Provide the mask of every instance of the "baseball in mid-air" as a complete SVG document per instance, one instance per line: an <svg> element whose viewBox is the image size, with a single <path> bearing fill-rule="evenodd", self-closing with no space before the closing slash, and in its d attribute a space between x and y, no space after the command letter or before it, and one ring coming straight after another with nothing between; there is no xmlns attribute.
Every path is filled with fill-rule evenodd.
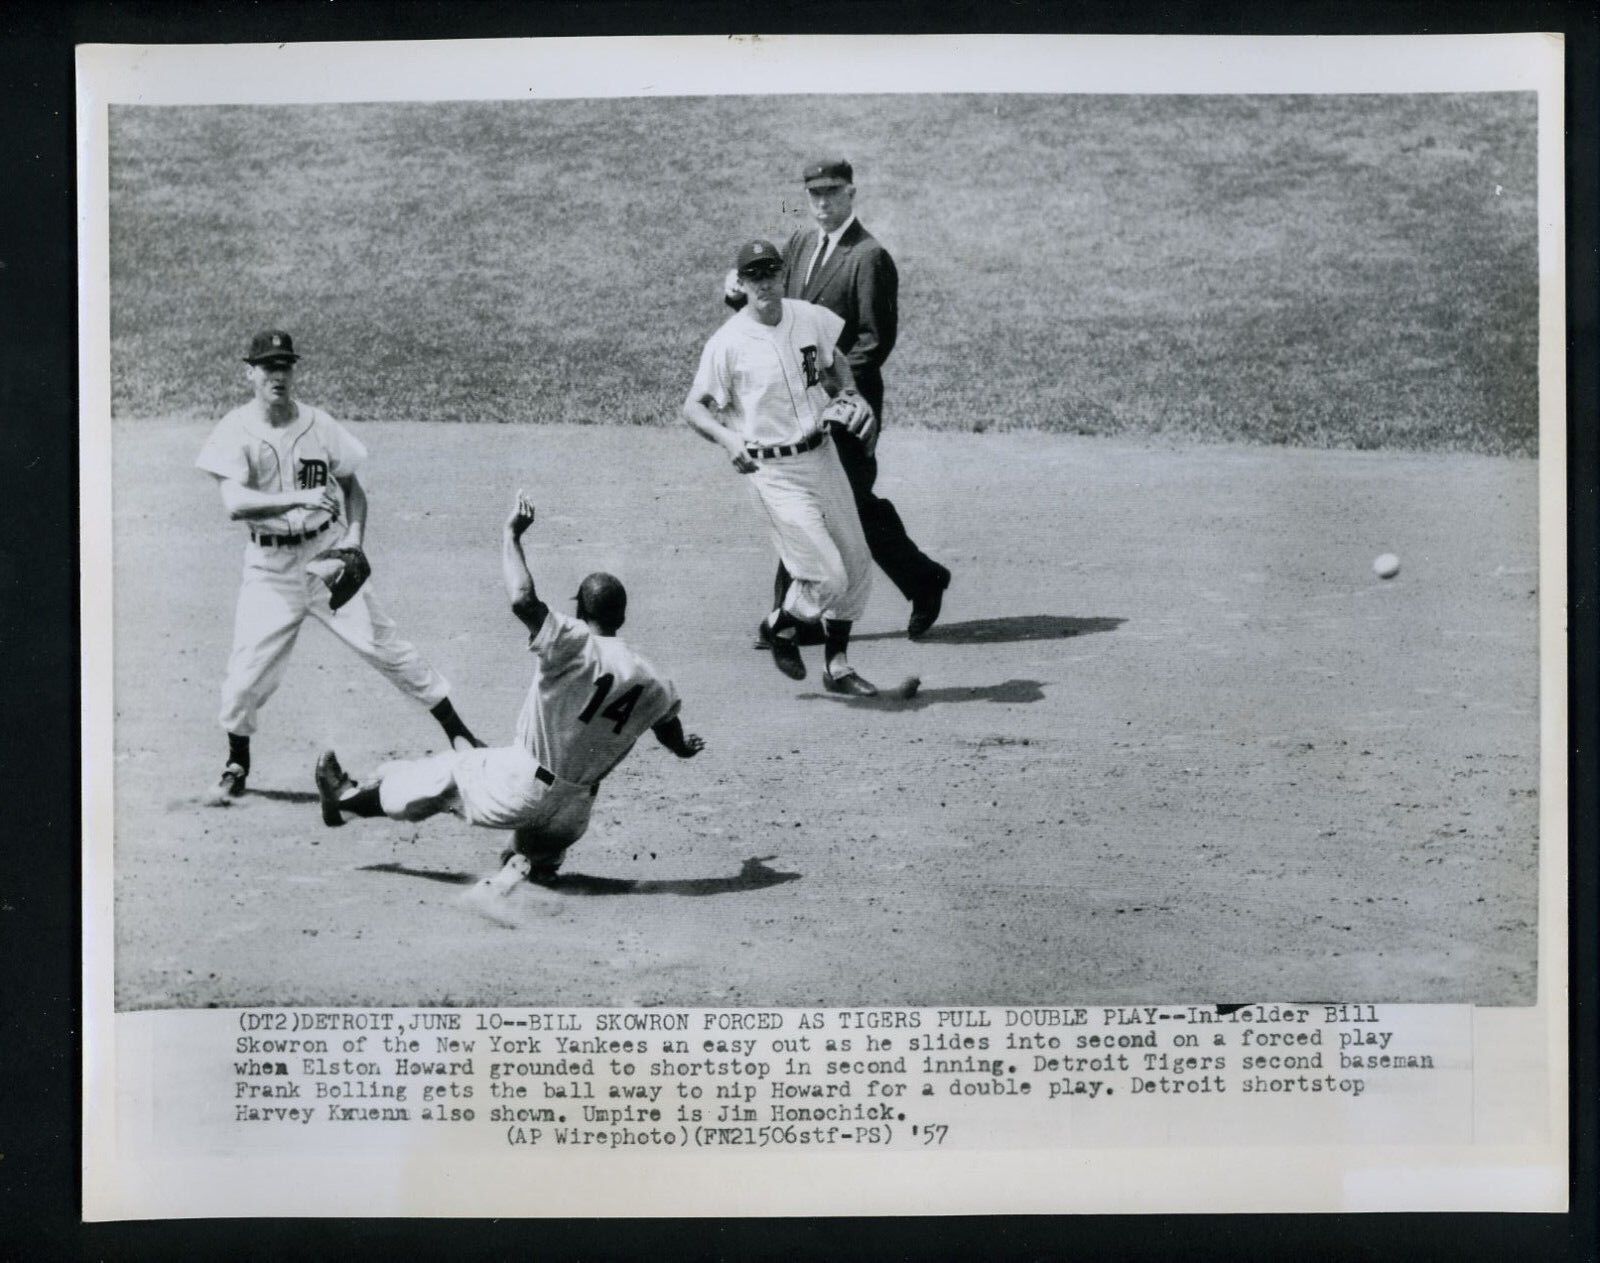
<svg viewBox="0 0 1600 1263"><path fill-rule="evenodd" d="M912 675L905 678L896 689L896 694L903 699L909 699L915 697L921 686L920 676Z"/></svg>
<svg viewBox="0 0 1600 1263"><path fill-rule="evenodd" d="M1375 558L1372 564L1373 572L1382 579L1389 579L1395 577L1400 569L1400 559L1392 553L1384 553Z"/></svg>

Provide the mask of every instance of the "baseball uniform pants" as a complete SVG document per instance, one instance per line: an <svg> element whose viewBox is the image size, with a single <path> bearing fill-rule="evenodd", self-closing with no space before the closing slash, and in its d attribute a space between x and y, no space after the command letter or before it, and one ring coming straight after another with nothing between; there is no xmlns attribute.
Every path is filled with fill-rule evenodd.
<svg viewBox="0 0 1600 1263"><path fill-rule="evenodd" d="M247 737L256 730L258 711L279 687L302 623L309 616L318 620L408 696L430 709L448 696L449 684L399 633L372 594L370 582L336 613L330 609L327 585L305 572L306 564L327 546L327 538L320 537L281 547L248 543L236 612L233 647L222 691L220 723L227 732Z"/></svg>
<svg viewBox="0 0 1600 1263"><path fill-rule="evenodd" d="M378 768L380 806L388 817L399 820L420 820L441 811L455 811L472 824L488 828L515 829L563 850L579 839L587 829L595 797L594 788L558 779L542 768L525 748L517 746L448 751L415 760L389 762Z"/></svg>
<svg viewBox="0 0 1600 1263"><path fill-rule="evenodd" d="M764 462L749 476L754 494L768 525L778 556L792 579L782 607L796 618L810 623L820 618L855 621L864 614L872 583L872 562L847 478L831 441L809 451Z"/></svg>

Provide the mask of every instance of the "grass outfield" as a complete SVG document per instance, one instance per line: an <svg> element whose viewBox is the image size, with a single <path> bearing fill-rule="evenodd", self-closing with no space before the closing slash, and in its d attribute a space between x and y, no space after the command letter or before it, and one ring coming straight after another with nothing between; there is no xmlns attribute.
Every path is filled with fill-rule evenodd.
<svg viewBox="0 0 1600 1263"><path fill-rule="evenodd" d="M117 416L215 417L242 397L238 357L251 329L269 322L291 327L307 351L302 393L348 419L674 424L702 342L721 317L719 278L743 236L784 233L800 219L799 162L814 150L837 148L856 160L862 218L895 254L903 274L901 343L889 367L890 420L942 429L1019 429L1358 448L1389 447L1533 455L1538 437L1534 96L1458 96L721 98L290 107L116 108L111 113L112 408Z"/></svg>

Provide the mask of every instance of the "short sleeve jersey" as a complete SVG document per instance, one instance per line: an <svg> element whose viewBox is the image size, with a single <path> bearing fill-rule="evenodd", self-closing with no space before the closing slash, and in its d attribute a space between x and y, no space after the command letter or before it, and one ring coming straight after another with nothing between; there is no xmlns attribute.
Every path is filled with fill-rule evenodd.
<svg viewBox="0 0 1600 1263"><path fill-rule="evenodd" d="M608 774L627 754L645 731L676 714L680 704L675 687L617 637L598 636L583 622L551 610L528 644L535 657L533 678L517 724L516 741L559 779L592 785Z"/></svg>
<svg viewBox="0 0 1600 1263"><path fill-rule="evenodd" d="M820 379L820 370L830 367L845 322L831 310L799 300L783 299L783 316L775 327L760 323L749 305L725 321L704 347L690 397L694 400L712 399L720 410L732 407L737 419L736 429L747 443L764 446L789 444L811 436L820 428L820 414L829 399Z"/></svg>
<svg viewBox="0 0 1600 1263"><path fill-rule="evenodd" d="M343 513L343 494L337 480L354 475L368 454L364 445L326 412L297 402L297 415L289 425L273 427L253 401L229 412L218 422L194 462L199 469L254 490L275 493L330 485ZM265 533L301 533L318 528L330 520L326 511L295 508L270 517L252 519L252 528Z"/></svg>

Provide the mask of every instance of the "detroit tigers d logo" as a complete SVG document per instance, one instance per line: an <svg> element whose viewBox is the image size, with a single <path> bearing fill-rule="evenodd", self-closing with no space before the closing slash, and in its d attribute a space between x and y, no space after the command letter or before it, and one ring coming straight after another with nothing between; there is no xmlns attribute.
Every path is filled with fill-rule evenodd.
<svg viewBox="0 0 1600 1263"><path fill-rule="evenodd" d="M299 462L296 475L297 486L302 489L321 487L328 485L328 463L322 460L301 458Z"/></svg>
<svg viewBox="0 0 1600 1263"><path fill-rule="evenodd" d="M812 345L800 348L805 386L809 388L819 384L820 378L817 369L817 347Z"/></svg>

